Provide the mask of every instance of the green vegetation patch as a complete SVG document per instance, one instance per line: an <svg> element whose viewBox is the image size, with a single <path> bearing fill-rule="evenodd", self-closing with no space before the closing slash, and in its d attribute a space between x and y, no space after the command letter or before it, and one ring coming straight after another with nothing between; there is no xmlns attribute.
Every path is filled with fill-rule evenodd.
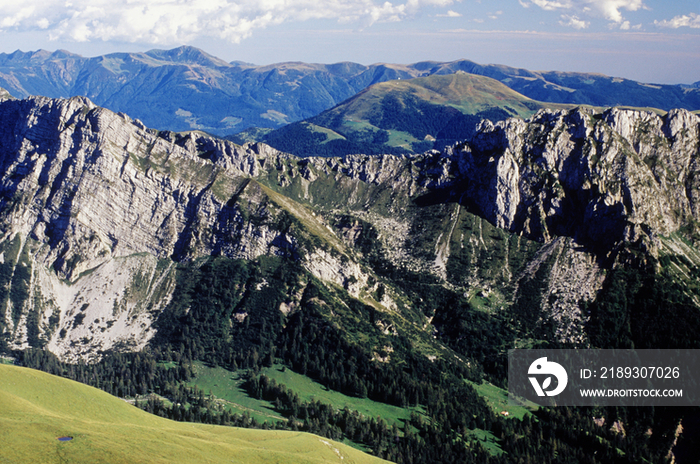
<svg viewBox="0 0 700 464"><path fill-rule="evenodd" d="M500 446L497 439L491 432L476 428L478 429L469 430L468 435L478 440L479 444L485 448L491 455L495 456L499 456L505 453Z"/></svg>
<svg viewBox="0 0 700 464"><path fill-rule="evenodd" d="M252 430L209 425L175 422L149 414L101 391L78 383L25 368L0 365L0 432L3 459L11 462L128 463L191 463L224 462L266 463L272 462L297 463L337 463L342 455L342 462L359 463L384 462L343 444L301 432ZM70 441L60 442L58 437L73 437Z"/></svg>
<svg viewBox="0 0 700 464"><path fill-rule="evenodd" d="M227 407L231 413L242 414L248 414L260 423L266 422L273 423L286 420L281 415L274 411L274 405L268 401L251 398L242 386L246 379L245 372L241 370L233 372L221 367L211 367L201 363L195 363L194 368L195 377L187 384L197 387L206 393L214 396L217 402L221 403Z"/></svg>
<svg viewBox="0 0 700 464"><path fill-rule="evenodd" d="M389 136L388 141L385 143L390 146L404 148L408 152L413 152L412 148L413 144L421 141L411 134L405 131L395 130L388 131Z"/></svg>
<svg viewBox="0 0 700 464"><path fill-rule="evenodd" d="M323 143L327 143L333 140L345 140L344 136L330 129L310 123L305 125L309 131L320 133L326 136L326 137Z"/></svg>
<svg viewBox="0 0 700 464"><path fill-rule="evenodd" d="M306 376L299 374L280 364L276 364L271 367L262 368L260 373L286 387L298 395L300 400L304 402L318 401L322 403L331 405L338 410L345 408L355 411L368 418L380 417L389 425L396 424L400 426L410 418L412 412L422 413L421 408L402 408L364 398L350 396L331 390ZM274 404L267 401L251 398L242 386L246 379L245 371L232 372L221 367L210 367L200 363L195 363L195 378L190 381L189 385L195 385L206 393L210 393L227 406L231 412L241 414L247 412L259 422L273 422L287 420L274 411Z"/></svg>
<svg viewBox="0 0 700 464"><path fill-rule="evenodd" d="M274 365L270 368L262 368L261 373L272 379L276 380L278 384L282 384L296 393L302 401L317 401L332 405L337 409L347 408L356 411L367 417L382 417L389 425L400 424L410 418L411 412L421 412L421 408L402 408L364 398L350 396L331 390L307 377L297 373L281 365Z"/></svg>
<svg viewBox="0 0 700 464"><path fill-rule="evenodd" d="M303 205L260 184L258 184L263 191L274 203L293 216L309 232L314 236L320 238L331 246L338 252L342 253L345 251L345 247L329 229L317 219L315 215Z"/></svg>
<svg viewBox="0 0 700 464"><path fill-rule="evenodd" d="M485 399L490 408L497 414L510 419L515 418L522 420L524 416L530 414L539 407L533 403L529 403L524 405L517 405L509 403L507 390L496 386L486 381L478 383L466 381L475 388L478 394Z"/></svg>

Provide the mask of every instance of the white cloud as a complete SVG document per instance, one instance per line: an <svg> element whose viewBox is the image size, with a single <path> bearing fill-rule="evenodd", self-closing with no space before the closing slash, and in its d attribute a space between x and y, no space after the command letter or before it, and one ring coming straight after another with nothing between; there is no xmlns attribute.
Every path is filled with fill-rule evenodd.
<svg viewBox="0 0 700 464"><path fill-rule="evenodd" d="M504 11L500 10L494 13L490 13L489 12L488 17L493 20L499 19L497 18L504 13L502 12Z"/></svg>
<svg viewBox="0 0 700 464"><path fill-rule="evenodd" d="M646 8L643 0L561 0L557 1L553 0L532 0L532 3L547 11L553 11L557 10L570 11L587 15L592 16L602 17L617 24L621 24L625 21L621 10L634 11ZM530 6L525 4L520 0L520 4L524 6Z"/></svg>
<svg viewBox="0 0 700 464"><path fill-rule="evenodd" d="M462 14L459 13L452 10L449 10L448 12L444 14L439 14L435 16L440 17L449 17L453 18L462 17Z"/></svg>
<svg viewBox="0 0 700 464"><path fill-rule="evenodd" d="M654 24L659 27L666 28L671 28L675 29L681 27L700 28L700 15L696 13L691 13L687 15L680 15L673 18L669 20L658 21L654 21Z"/></svg>
<svg viewBox="0 0 700 464"><path fill-rule="evenodd" d="M317 19L330 19L345 23L358 23L365 27L377 22L400 21L411 17L427 6L447 7L456 0L397 0L403 3L375 0L336 0L329 2L319 2L315 0L238 0L234 2L229 0L25 0L4 6L0 12L0 29L35 30L47 30L50 38L79 41L110 40L159 44L172 44L188 42L198 37L205 36L223 39L236 43L249 36L256 30L287 22ZM447 12L452 16L457 13Z"/></svg>
<svg viewBox="0 0 700 464"><path fill-rule="evenodd" d="M561 15L561 21L559 21L560 25L571 27L579 30L588 28L590 24L588 21L580 20L577 16Z"/></svg>
<svg viewBox="0 0 700 464"><path fill-rule="evenodd" d="M642 24L633 25L628 21L623 21L623 22L619 24L619 25L615 23L611 23L611 28L618 26L620 30L637 30L641 29L642 25Z"/></svg>
<svg viewBox="0 0 700 464"><path fill-rule="evenodd" d="M593 10L598 12L603 15L606 19L620 24L624 19L620 10L624 9L628 11L636 11L645 7L643 0L590 0L585 3L591 4Z"/></svg>
<svg viewBox="0 0 700 464"><path fill-rule="evenodd" d="M563 1L563 2L547 0L534 0L531 2L543 9L550 11L560 9L568 9L572 7L572 1Z"/></svg>
<svg viewBox="0 0 700 464"><path fill-rule="evenodd" d="M11 14L4 15L0 16L0 28L14 27L31 18L34 16L35 8L33 5L26 5L21 6L17 5L16 11Z"/></svg>

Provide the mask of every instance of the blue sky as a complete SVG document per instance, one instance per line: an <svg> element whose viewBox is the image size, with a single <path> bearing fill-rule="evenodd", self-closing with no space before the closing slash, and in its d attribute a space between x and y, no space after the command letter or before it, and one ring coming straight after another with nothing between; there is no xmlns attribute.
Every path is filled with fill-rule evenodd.
<svg viewBox="0 0 700 464"><path fill-rule="evenodd" d="M0 52L65 49L88 57L119 51L144 51L154 48L170 48L184 44L196 46L227 61L237 60L260 64L294 61L326 63L352 61L367 64L380 62L409 63L426 60L448 61L465 58L484 64L492 63L538 70L593 72L654 83L689 83L700 81L700 1L618 0L400 0L394 2L378 0L236 0L142 0L0 0Z"/></svg>

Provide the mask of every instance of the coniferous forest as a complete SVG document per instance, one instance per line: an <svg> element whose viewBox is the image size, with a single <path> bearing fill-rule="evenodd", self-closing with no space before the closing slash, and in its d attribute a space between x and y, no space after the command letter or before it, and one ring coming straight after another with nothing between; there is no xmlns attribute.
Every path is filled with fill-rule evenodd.
<svg viewBox="0 0 700 464"><path fill-rule="evenodd" d="M176 420L245 427L303 430L336 440L350 440L375 455L400 463L530 463L549 462L574 463L662 463L668 460L679 421L698 412L689 408L540 408L520 419L503 417L492 410L469 383L485 379L504 386L503 356L469 369L462 363L428 359L410 351L411 340L399 338L393 354L402 362L376 363L364 345L354 342L327 317L328 307L336 301L327 288L311 280L304 290L299 309L285 317L276 308L305 272L293 259L268 258L254 262L212 258L195 268L183 263L177 294L160 318L161 330L148 347L139 353L105 353L99 363L64 364L47 351L37 349L15 352L18 364L77 380L123 398L136 398L135 404L146 411ZM643 346L644 340L635 337L636 331L623 323L636 300L647 301L645 312L664 304L672 313L683 310L684 297L665 284L664 277L642 270L620 275L613 273L602 297L591 310L597 342L606 347L614 342ZM317 381L333 391L402 407L420 406L425 414L414 413L401 426L316 401L302 401L293 390L259 373L261 369L275 362ZM244 387L250 397L269 401L286 421L260 422L246 414L234 414L199 388L186 385L193 376L194 361L246 373ZM458 353L484 360L498 352L497 347L513 335L475 316L468 306L448 312L455 321L468 320L472 334L488 332L492 337L480 337L481 344L453 339L449 331L443 337ZM348 297L344 304L361 320L372 321L375 309ZM503 453L492 454L469 431L484 430L495 436ZM604 416L608 425L619 421L625 424L625 435L594 422ZM677 447L692 463L694 448L687 438ZM244 307L248 315L241 324L230 324L230 319ZM458 300L446 296L442 313ZM254 283L264 280L271 285L257 292ZM679 338L679 343L692 344L692 339Z"/></svg>

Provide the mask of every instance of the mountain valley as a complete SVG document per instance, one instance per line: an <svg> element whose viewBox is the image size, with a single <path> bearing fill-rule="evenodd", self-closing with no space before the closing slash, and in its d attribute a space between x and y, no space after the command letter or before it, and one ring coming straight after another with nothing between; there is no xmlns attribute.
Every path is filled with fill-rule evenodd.
<svg viewBox="0 0 700 464"><path fill-rule="evenodd" d="M367 67L346 63L335 65L290 65L265 68L267 85L256 87L263 68L222 61L191 48L87 59L61 52L5 55L0 62L3 77L10 62L56 66L31 78L15 70L15 84L0 99L0 351L23 365L79 380L135 402L159 416L216 424L300 430L345 443L393 462L667 462L673 451L677 463L693 462L693 428L677 429L697 417L697 408L522 408L510 416L492 402L507 386L508 348L700 348L700 116L689 109L646 110L616 107L572 86L581 75L531 72L465 62ZM223 135L239 122L223 129L215 122L234 113L223 94L246 93L232 85L234 68L262 98L251 105L249 123L305 121L266 133L289 143L291 133L311 135L299 156L263 143L226 140L193 128L172 115L211 114L203 129ZM149 119L119 108L113 73L134 90L141 79L159 92L183 95L181 84L190 88L201 114L171 99L158 108L132 95L133 104L171 120L150 126ZM303 395L311 381L332 393L402 410L386 420ZM278 418L264 424L229 409L220 395L196 389L196 379L215 369L229 380L206 381L218 393L235 376L229 403L249 401L247 408ZM80 85L116 107L108 109L83 96L14 98L21 90L71 93ZM303 97L283 111L263 102L291 83ZM315 134L354 142L355 151L322 153ZM146 76L141 64L150 62L149 73L166 73L168 60L186 62L182 80ZM308 94L304 84L314 78L341 93ZM555 83L562 100L555 105L533 90ZM529 100L500 82L527 84L540 101ZM660 89L692 103L695 89ZM580 84L604 93L606 85ZM648 106L630 97L625 106ZM625 423L623 436L612 425ZM622 82L625 89L645 86Z"/></svg>

